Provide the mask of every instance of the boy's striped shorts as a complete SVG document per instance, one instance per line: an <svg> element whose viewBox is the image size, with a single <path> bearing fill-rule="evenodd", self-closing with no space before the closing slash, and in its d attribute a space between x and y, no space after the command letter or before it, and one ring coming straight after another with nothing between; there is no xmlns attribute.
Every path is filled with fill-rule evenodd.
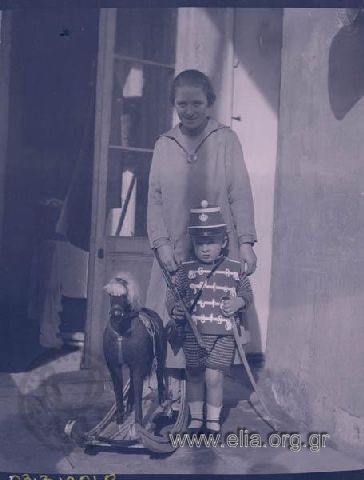
<svg viewBox="0 0 364 480"><path fill-rule="evenodd" d="M208 350L204 350L197 342L193 333L187 331L183 347L186 360L186 366L189 367L211 368L212 369L225 371L229 369L233 362L235 349L235 341L233 336L228 335L222 336L201 334L201 336Z"/></svg>

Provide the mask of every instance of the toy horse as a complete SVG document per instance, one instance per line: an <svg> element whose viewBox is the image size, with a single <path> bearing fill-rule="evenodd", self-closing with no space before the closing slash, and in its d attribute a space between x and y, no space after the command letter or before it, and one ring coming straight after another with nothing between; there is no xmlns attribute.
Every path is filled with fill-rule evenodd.
<svg viewBox="0 0 364 480"><path fill-rule="evenodd" d="M109 320L104 332L103 343L104 354L113 384L116 402L116 420L119 425L124 422L123 383L123 364L128 365L130 374L130 386L127 398L127 413L135 406L135 423L143 426L142 398L143 394L143 381L152 371L153 365L156 364L156 373L158 388L158 399L161 404L165 398L164 375L164 368L166 356L166 337L162 321L158 314L149 309L140 307L140 293L138 285L128 273L120 273L113 278L104 288L110 297L110 305Z"/></svg>

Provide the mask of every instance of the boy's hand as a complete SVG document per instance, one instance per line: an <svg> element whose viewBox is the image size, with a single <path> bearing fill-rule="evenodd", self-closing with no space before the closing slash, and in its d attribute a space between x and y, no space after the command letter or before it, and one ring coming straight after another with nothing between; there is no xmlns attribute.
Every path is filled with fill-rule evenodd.
<svg viewBox="0 0 364 480"><path fill-rule="evenodd" d="M184 343L185 335L184 327L180 326L176 326L175 322L171 319L166 326L166 330L167 338L168 341L171 346L172 350L176 355L178 351L179 351L183 344Z"/></svg>
<svg viewBox="0 0 364 480"><path fill-rule="evenodd" d="M240 309L244 307L246 303L244 299L241 297L229 297L231 298L222 300L221 305L221 309L223 314L230 317Z"/></svg>
<svg viewBox="0 0 364 480"><path fill-rule="evenodd" d="M171 311L171 316L175 322L177 326L185 323L185 311L184 309L180 303L177 303L173 308L172 313Z"/></svg>

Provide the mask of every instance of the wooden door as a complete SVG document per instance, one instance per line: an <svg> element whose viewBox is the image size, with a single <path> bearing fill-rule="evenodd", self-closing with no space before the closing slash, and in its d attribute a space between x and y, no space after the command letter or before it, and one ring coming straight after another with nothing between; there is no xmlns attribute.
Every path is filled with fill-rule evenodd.
<svg viewBox="0 0 364 480"><path fill-rule="evenodd" d="M144 302L153 257L147 238L146 219L148 178L154 143L160 134L172 126L172 110L168 100L169 85L174 75L176 23L176 9L154 9L122 8L118 9L102 9L100 15L98 67L96 95L95 147L91 241L89 271L88 307L86 327L84 367L90 367L101 354L102 335L108 314L108 299L102 288L118 271L131 272L141 286Z"/></svg>

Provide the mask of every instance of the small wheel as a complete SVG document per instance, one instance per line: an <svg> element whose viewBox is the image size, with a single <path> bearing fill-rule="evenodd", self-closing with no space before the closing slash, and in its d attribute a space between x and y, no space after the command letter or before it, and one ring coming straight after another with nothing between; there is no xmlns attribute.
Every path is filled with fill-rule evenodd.
<svg viewBox="0 0 364 480"><path fill-rule="evenodd" d="M98 451L96 446L88 445L87 445L84 450L84 453L89 456L93 456L97 455Z"/></svg>
<svg viewBox="0 0 364 480"><path fill-rule="evenodd" d="M64 429L64 433L73 441L78 445L80 446L84 446L85 440L85 436L79 425L76 420L69 420L66 425Z"/></svg>
<svg viewBox="0 0 364 480"><path fill-rule="evenodd" d="M167 398L160 406L158 400L158 395L156 381L153 377L149 385L149 392L144 386L143 399L143 423L145 429L152 430L155 425L161 417L165 418L169 433L177 433L182 431L186 426L188 418L188 406L186 400L186 381L183 374L182 368L178 379L170 376L166 376L166 382Z"/></svg>
<svg viewBox="0 0 364 480"><path fill-rule="evenodd" d="M138 433L144 446L151 451L155 453L172 453L176 448L170 443L169 435L183 432L186 428L188 417L188 407L186 399L186 381L181 371L180 379L176 379L170 376L167 377L167 382L169 398L160 408L155 410L149 418L144 415L144 427L138 426ZM164 425L160 423L164 418Z"/></svg>

